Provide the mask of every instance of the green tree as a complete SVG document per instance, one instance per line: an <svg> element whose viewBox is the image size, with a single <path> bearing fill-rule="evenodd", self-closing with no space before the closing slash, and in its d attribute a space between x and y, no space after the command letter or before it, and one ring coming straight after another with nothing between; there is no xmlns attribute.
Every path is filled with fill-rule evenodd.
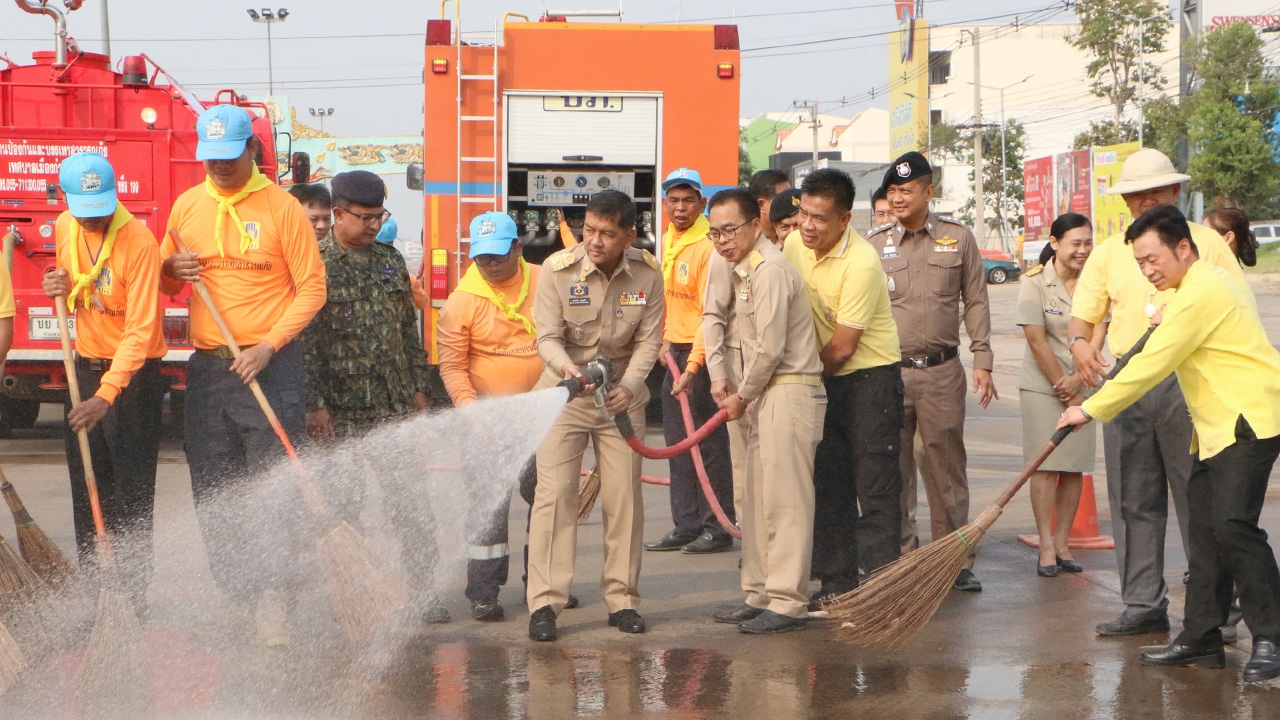
<svg viewBox="0 0 1280 720"><path fill-rule="evenodd" d="M740 187L746 187L749 183L754 171L753 165L748 152L748 142L745 129L741 129L739 141L738 178Z"/></svg>
<svg viewBox="0 0 1280 720"><path fill-rule="evenodd" d="M1073 141L1073 149L1078 150L1127 142L1137 137L1137 126L1136 121L1124 120L1117 124L1114 120L1096 120L1089 123L1088 129L1076 135Z"/></svg>
<svg viewBox="0 0 1280 720"><path fill-rule="evenodd" d="M1145 86L1146 95L1155 96L1166 87L1165 74L1149 57L1165 50L1164 40L1173 23L1167 13L1167 4L1159 0L1090 0L1076 4L1075 11L1080 24L1079 32L1066 38L1068 43L1088 53L1092 58L1086 69L1093 95L1108 100L1115 111L1109 131L1096 126L1108 123L1094 123L1086 135L1121 141L1136 139L1136 124L1124 124L1123 117L1126 109L1139 95L1139 86ZM1151 19L1142 24L1126 18ZM1083 139L1077 135L1077 144Z"/></svg>
<svg viewBox="0 0 1280 720"><path fill-rule="evenodd" d="M988 235L1004 235L1003 229L1006 221L1011 235L1021 231L1024 225L1023 198L1023 162L1026 156L1026 128L1014 118L1009 118L1005 125L1005 153L1001 158L1001 133L999 127L982 129L984 153L983 175L984 195L984 220L988 227ZM971 196L960 209L959 217L970 226L975 223L976 198ZM967 148L961 151L960 164L972 167L975 161L971 130ZM974 171L970 169L966 178L971 185L974 180Z"/></svg>

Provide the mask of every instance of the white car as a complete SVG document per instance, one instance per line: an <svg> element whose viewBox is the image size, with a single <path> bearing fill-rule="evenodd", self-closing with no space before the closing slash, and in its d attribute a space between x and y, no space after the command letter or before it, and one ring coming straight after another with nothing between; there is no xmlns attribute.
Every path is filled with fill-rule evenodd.
<svg viewBox="0 0 1280 720"><path fill-rule="evenodd" d="M1253 232L1259 244L1265 244L1269 243L1280 242L1280 222L1269 222L1267 223L1254 224L1249 227Z"/></svg>

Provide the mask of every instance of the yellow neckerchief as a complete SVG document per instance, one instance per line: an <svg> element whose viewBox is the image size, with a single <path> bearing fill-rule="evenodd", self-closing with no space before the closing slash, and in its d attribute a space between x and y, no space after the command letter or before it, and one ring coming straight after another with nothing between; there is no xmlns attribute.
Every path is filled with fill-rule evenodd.
<svg viewBox="0 0 1280 720"><path fill-rule="evenodd" d="M214 240L220 256L225 257L222 240L224 224L224 217L229 215L239 233L241 241L240 246L241 253L246 253L252 241L234 206L253 193L271 185L271 181L263 175L255 164L250 178L241 190L230 196L224 196L206 175L205 188L209 196L219 204L216 218Z"/></svg>
<svg viewBox="0 0 1280 720"><path fill-rule="evenodd" d="M456 289L489 300L497 306L507 320L512 321L519 320L530 335L536 337L536 330L533 320L518 311L529 296L531 276L524 258L519 258L519 266L523 279L519 295L515 303L508 303L502 293L496 292L480 273L477 264L473 262L460 281Z"/></svg>
<svg viewBox="0 0 1280 720"><path fill-rule="evenodd" d="M82 306L87 308L91 295L91 287L95 283L111 254L119 229L135 218L119 201L104 236L103 241L97 260L88 273L80 273L79 264L79 249L83 236L83 228L75 217L71 218L71 234L68 247L71 275L74 284L67 297L68 309L74 311L77 295L82 294Z"/></svg>
<svg viewBox="0 0 1280 720"><path fill-rule="evenodd" d="M693 225L683 232L678 239L675 239L676 231L673 223L669 225L663 237L663 279L667 286L674 284L671 272L680 250L705 238L710 226L706 216L699 214Z"/></svg>

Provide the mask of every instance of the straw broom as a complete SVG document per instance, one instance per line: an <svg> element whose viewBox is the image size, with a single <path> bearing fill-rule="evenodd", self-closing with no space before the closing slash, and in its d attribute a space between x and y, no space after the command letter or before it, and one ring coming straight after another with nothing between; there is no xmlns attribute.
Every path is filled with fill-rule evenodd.
<svg viewBox="0 0 1280 720"><path fill-rule="evenodd" d="M23 558L42 579L53 587L62 587L65 583L74 583L77 577L76 571L60 549L34 520L26 509L14 487L0 469L0 491L12 512L18 540L19 550Z"/></svg>
<svg viewBox="0 0 1280 720"><path fill-rule="evenodd" d="M0 696L4 695L17 681L20 675L27 665L23 654L12 637L4 626L0 623Z"/></svg>
<svg viewBox="0 0 1280 720"><path fill-rule="evenodd" d="M413 592L404 576L398 572L347 523L339 520L328 509L322 494L303 465L256 379L249 382L249 386L296 470L299 487L305 501L323 527L327 529L317 541L317 550L328 581L331 606L338 622L350 642L360 642L379 628L393 621L398 613L412 601ZM192 285L235 357L239 359L241 351L203 282L197 279ZM186 252L178 231L172 228L169 232L179 252Z"/></svg>
<svg viewBox="0 0 1280 720"><path fill-rule="evenodd" d="M105 526L91 456L87 430L81 428L77 435L95 531L95 553L105 581L100 588L94 625L79 676L81 688L96 690L106 689L116 693L133 691L144 687L149 669L149 661L140 624L131 601L119 590L123 585L115 560L113 546ZM78 407L81 399L69 332L67 296L54 299L58 317L64 363L72 407Z"/></svg>
<svg viewBox="0 0 1280 720"><path fill-rule="evenodd" d="M49 588L34 571L4 539L0 536L0 610L45 598L49 593Z"/></svg>
<svg viewBox="0 0 1280 720"><path fill-rule="evenodd" d="M860 645L890 649L900 646L932 618L977 544L1002 513L1003 509L1032 475L1074 428L1060 428L991 506L987 507L975 521L942 539L920 547L874 573L855 590L835 598L826 605L829 619L842 623L836 632L838 638ZM1114 378L1145 346L1156 326L1151 326L1107 374L1108 379Z"/></svg>
<svg viewBox="0 0 1280 720"><path fill-rule="evenodd" d="M599 494L601 485L598 465L590 471L580 485L579 498L579 507L577 519L579 524L588 517L593 509Z"/></svg>

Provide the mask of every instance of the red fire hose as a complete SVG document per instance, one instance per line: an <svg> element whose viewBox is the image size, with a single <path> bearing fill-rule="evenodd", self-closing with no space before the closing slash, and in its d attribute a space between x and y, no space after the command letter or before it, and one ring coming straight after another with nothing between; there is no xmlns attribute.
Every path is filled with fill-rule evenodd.
<svg viewBox="0 0 1280 720"><path fill-rule="evenodd" d="M730 521L720 505L710 485L698 444L727 419L727 412L721 409L701 427L695 430L687 393L682 393L677 396L680 403L687 436L685 440L666 448L651 448L644 445L637 436L628 416L625 412L615 415L615 422L628 445L638 454L649 459L668 459L684 452L690 452L702 491L719 523L727 533L736 538L741 538L741 532L734 523ZM672 355L668 352L663 358L672 374L674 383L678 383L682 375Z"/></svg>

